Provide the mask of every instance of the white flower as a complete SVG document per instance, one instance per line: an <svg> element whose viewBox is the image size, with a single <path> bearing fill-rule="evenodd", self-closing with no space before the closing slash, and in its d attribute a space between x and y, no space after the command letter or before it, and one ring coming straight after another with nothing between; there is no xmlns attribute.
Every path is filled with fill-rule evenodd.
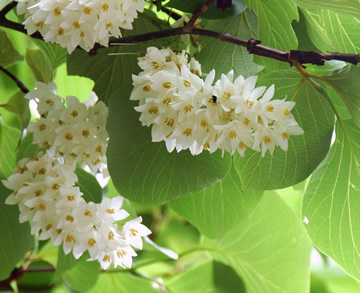
<svg viewBox="0 0 360 293"><path fill-rule="evenodd" d="M121 209L120 209L122 205L124 197L118 196L117 197L111 198L104 198L101 203L101 204L97 206L97 210L96 215L100 218L106 223L110 224L114 222L115 221L119 221L124 219L129 215L125 210Z"/></svg>
<svg viewBox="0 0 360 293"><path fill-rule="evenodd" d="M139 223L143 222L141 217L138 217L125 223L123 227L123 234L125 235L125 239L128 243L136 248L141 249L143 245L141 237L151 234L151 230L150 230L144 225Z"/></svg>

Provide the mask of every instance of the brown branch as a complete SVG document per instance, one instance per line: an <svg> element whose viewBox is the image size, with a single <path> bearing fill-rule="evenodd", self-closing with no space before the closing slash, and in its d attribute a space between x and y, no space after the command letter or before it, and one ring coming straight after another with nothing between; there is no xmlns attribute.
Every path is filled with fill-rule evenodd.
<svg viewBox="0 0 360 293"><path fill-rule="evenodd" d="M17 85L22 92L25 93L25 94L29 92L29 88L28 90L27 88L19 79L6 69L4 67L0 66L0 70L2 71L10 77Z"/></svg>
<svg viewBox="0 0 360 293"><path fill-rule="evenodd" d="M15 7L16 7L17 3L18 2L12 1L14 2L11 2L4 7L0 12L0 19L4 18L7 13Z"/></svg>
<svg viewBox="0 0 360 293"><path fill-rule="evenodd" d="M183 28L186 33L191 31L194 27L196 21L212 4L216 1L214 0L207 0L193 15L187 24Z"/></svg>
<svg viewBox="0 0 360 293"><path fill-rule="evenodd" d="M333 52L333 53L326 54L310 51L306 51L292 50L288 52L261 45L261 41L253 39L246 40L235 37L231 35L209 30L195 28L194 23L202 14L215 0L208 0L193 16L187 24L183 27L158 31L137 35L114 39L109 40L109 45L115 45L129 43L138 43L174 36L188 34L199 35L218 39L224 42L246 47L249 53L289 63L292 67L294 61L304 64L310 63L317 65L323 65L326 60L338 60L347 62L356 65L360 62L360 54L349 54ZM4 18L0 20L0 26L8 27L18 31L26 33L26 31L23 25L9 21ZM91 55L95 55L98 49L105 48L99 44L95 44L93 49L88 53ZM38 31L30 37L42 39L42 37ZM0 13L0 15L5 15L4 10L6 7L8 11L12 2L3 9Z"/></svg>

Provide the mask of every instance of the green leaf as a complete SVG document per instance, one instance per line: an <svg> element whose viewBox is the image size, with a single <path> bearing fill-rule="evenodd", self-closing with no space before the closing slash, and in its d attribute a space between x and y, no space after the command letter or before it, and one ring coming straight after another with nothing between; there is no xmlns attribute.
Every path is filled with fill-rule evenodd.
<svg viewBox="0 0 360 293"><path fill-rule="evenodd" d="M221 181L198 193L168 202L168 205L197 228L204 235L211 238L220 238L236 224L242 220L246 219L251 214L258 203L261 199L263 191L250 190L243 193L242 189L240 179L234 168L231 168L229 174Z"/></svg>
<svg viewBox="0 0 360 293"><path fill-rule="evenodd" d="M86 261L90 257L88 252L85 253L88 255L84 255L76 265L76 266L69 270L63 275L63 279L71 288L77 292L85 292L91 289L96 283L99 277L100 273L100 266L98 261Z"/></svg>
<svg viewBox="0 0 360 293"><path fill-rule="evenodd" d="M11 96L3 107L9 111L10 111L18 115L18 116L21 121L21 130L23 130L28 126L30 119L31 113L30 115L29 104L29 100L25 99L24 94L23 92L19 91L18 91L13 95Z"/></svg>
<svg viewBox="0 0 360 293"><path fill-rule="evenodd" d="M139 120L139 115L133 108L137 104L130 101L123 101L117 98L117 92L110 100L109 106L108 129L110 139L107 154L109 171L115 186L121 195L133 201L145 204L160 204L175 198L199 191L222 179L228 172L231 162L231 158L228 154L223 158L220 151L213 154L205 152L197 156L192 156L189 151L183 151L179 153L168 153L164 142L157 143L151 142L151 133L150 128L142 126ZM128 92L124 89L122 93Z"/></svg>
<svg viewBox="0 0 360 293"><path fill-rule="evenodd" d="M359 21L353 17L345 16L337 14L332 11L319 9L320 10L303 10L307 29L310 37L315 46L324 52L334 52L351 53L355 54L360 52L360 33L358 29Z"/></svg>
<svg viewBox="0 0 360 293"><path fill-rule="evenodd" d="M67 50L58 45L47 42L42 41L44 40L32 39L34 43L38 46L47 58L47 60L49 60L51 68L54 70L59 66L65 62L66 62L67 58Z"/></svg>
<svg viewBox="0 0 360 293"><path fill-rule="evenodd" d="M260 78L257 85L269 85L276 82L274 99L281 99L287 96L287 100L292 100L296 102L295 107L291 110L295 118L304 131L304 135L290 136L288 149L286 152L277 147L272 155L266 153L263 159L261 153L251 150L247 150L244 157L235 158L235 167L241 178L241 182L244 189L278 189L290 186L300 182L307 178L320 163L328 152L334 125L334 115L331 108L322 95L323 88L317 85L312 84L306 80L302 79L301 75L293 71L280 71L268 74Z"/></svg>
<svg viewBox="0 0 360 293"><path fill-rule="evenodd" d="M315 1L311 0L294 0L297 5L302 8L309 9L328 9L340 14L347 15L355 17L360 18L360 4L358 0L319 0Z"/></svg>
<svg viewBox="0 0 360 293"><path fill-rule="evenodd" d="M234 16L239 14L246 9L246 5L240 0L233 0L231 9L221 10L217 9L216 5L211 5L200 17L211 19L220 19ZM194 13L201 8L204 3L204 0L171 0L164 6L177 9L186 12L190 13Z"/></svg>
<svg viewBox="0 0 360 293"><path fill-rule="evenodd" d="M129 273L123 272L113 272L109 271L109 272L101 274L97 282L93 288L88 293L109 292L134 293L135 292L159 293L159 289L154 288L154 285L157 285L155 281L149 279L141 278L135 276Z"/></svg>
<svg viewBox="0 0 360 293"><path fill-rule="evenodd" d="M244 2L251 8L252 7L256 8L259 23L258 32L259 40L261 40L263 45L281 50L288 51L292 49L297 48L298 44L296 36L291 25L293 20L299 20L298 9L296 5L293 1L283 0L260 0L252 1L248 0ZM286 63L269 58L261 58L257 57L254 62L264 65L267 70L287 69L289 65Z"/></svg>
<svg viewBox="0 0 360 293"><path fill-rule="evenodd" d="M39 291L39 289L44 290L48 289L50 293L53 281L55 272L53 271L40 271L35 273L36 277L35 278L34 273L25 273L22 279L17 281L17 285L19 289L19 292ZM27 269L46 268L50 267L49 263L42 261L33 261ZM45 291L40 291L43 292Z"/></svg>
<svg viewBox="0 0 360 293"><path fill-rule="evenodd" d="M0 66L7 66L19 61L23 60L23 56L15 49L11 41L7 35L3 30L0 30Z"/></svg>
<svg viewBox="0 0 360 293"><path fill-rule="evenodd" d="M254 211L252 215L238 224L218 241L205 240L203 247L218 261L232 267L242 279L244 281L247 291L253 293L257 292L261 293L266 292L307 292L309 288L310 274L310 259L312 247L311 243L299 219L291 209L277 195L264 195L262 200Z"/></svg>
<svg viewBox="0 0 360 293"><path fill-rule="evenodd" d="M338 94L342 99L351 115L355 124L360 128L360 98L359 100L360 86L358 80L360 73L360 68L354 65L350 65L338 70L337 70L330 74L325 75L322 77L328 85L332 87Z"/></svg>
<svg viewBox="0 0 360 293"><path fill-rule="evenodd" d="M129 99L132 86L132 81L131 74L137 74L140 70L137 64L137 57L144 55L148 46L156 45L155 41L150 43L135 45L137 44L125 44L104 49L100 49L95 56L91 56L82 50L76 50L68 57L68 73L71 75L77 75L89 77L95 82L94 90L101 100L108 104L109 97L116 92L119 99L127 101ZM130 34L140 34L158 30L158 28L144 17L148 14L142 14L134 23L134 28ZM108 54L120 54L114 56ZM123 92L125 85L127 89ZM161 46L159 41L157 46Z"/></svg>
<svg viewBox="0 0 360 293"><path fill-rule="evenodd" d="M76 182L76 186L78 186L83 194L83 197L87 203L91 201L95 203L100 203L102 200L102 189L97 180L93 175L87 172L81 168L77 167L75 172L78 178L78 182Z"/></svg>
<svg viewBox="0 0 360 293"><path fill-rule="evenodd" d="M5 200L11 191L5 188L1 181L0 182L0 232L2 241L0 241L0 257L2 265L0 267L0 281L8 278L10 274L20 260L24 257L25 253L34 248L34 241L33 237L30 233L30 227L29 223L19 224L19 209L17 205L14 206L6 205Z"/></svg>
<svg viewBox="0 0 360 293"><path fill-rule="evenodd" d="M17 162L22 159L26 158L35 157L39 151L40 152L42 150L38 145L34 144L33 143L33 133L31 132L27 132L26 136L23 138L17 152L16 157L16 162Z"/></svg>
<svg viewBox="0 0 360 293"><path fill-rule="evenodd" d="M55 281L58 281L64 274L66 272L73 268L80 262L81 258L85 256L84 254L80 259L76 260L71 251L69 254L65 255L64 253L63 246L61 245L58 250L58 256L56 266L55 277Z"/></svg>
<svg viewBox="0 0 360 293"><path fill-rule="evenodd" d="M16 128L9 126L5 124L2 124L1 117L0 118L0 179L4 179L8 177L13 174L16 163L16 154L14 150L16 149L18 142L20 138L20 131Z"/></svg>
<svg viewBox="0 0 360 293"><path fill-rule="evenodd" d="M220 293L246 292L245 287L243 282L232 268L218 262L209 261L201 264L193 268L187 270L182 273L175 276L169 280L164 281L170 292L185 293L197 293L201 292L214 293L222 292Z"/></svg>
<svg viewBox="0 0 360 293"><path fill-rule="evenodd" d="M202 37L200 41L204 43L204 47L200 52L196 58L202 65L202 71L206 73L210 72L214 68L216 71L215 81L220 77L222 73L227 74L232 69L234 68L235 76L242 75L246 77L257 74L263 67L258 65L253 62L253 55L250 55L246 49L237 45L236 45L209 38ZM244 39L257 38L257 19L255 14L247 9L245 12L232 18L219 21L209 21L209 23L204 29L217 31L230 34Z"/></svg>
<svg viewBox="0 0 360 293"><path fill-rule="evenodd" d="M360 217L359 207L360 203L360 172L359 168L360 156L360 149L359 145L360 131L351 120L349 120L336 124L336 139L324 161L322 162L312 175L303 198L302 215L307 218L309 222L306 226L307 231L314 243L321 251L329 256L341 266L346 272L359 281L360 279L360 273L359 269L360 263L360 235L358 232Z"/></svg>
<svg viewBox="0 0 360 293"><path fill-rule="evenodd" d="M39 81L47 84L48 83L53 80L55 74L54 69L51 65L49 60L45 54L40 50L34 49L27 49L26 51L25 58L27 63L30 67L37 81Z"/></svg>

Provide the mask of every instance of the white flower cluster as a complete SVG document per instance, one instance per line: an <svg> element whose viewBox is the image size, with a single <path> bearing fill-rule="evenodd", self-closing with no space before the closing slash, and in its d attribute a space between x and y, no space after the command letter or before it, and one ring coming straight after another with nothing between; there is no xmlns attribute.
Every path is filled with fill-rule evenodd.
<svg viewBox="0 0 360 293"><path fill-rule="evenodd" d="M132 23L137 16L137 11L142 12L144 8L144 0L15 0L18 2L17 11L18 15L25 14L25 20L24 25L30 35L37 31L41 33L45 41L56 43L67 49L70 54L78 45L88 52L93 47L95 43L99 43L104 46L108 46L109 36L117 37L121 36L120 28L132 30Z"/></svg>
<svg viewBox="0 0 360 293"><path fill-rule="evenodd" d="M28 131L33 132L33 143L42 148L45 148L50 155L57 158L63 158L66 163L82 163L82 165L88 165L94 173L98 170L101 165L106 163L106 152L108 135L106 129L106 121L108 113L108 109L104 103L100 101L94 106L88 108L75 97L71 96L66 97L67 108L63 104L63 98L56 94L57 87L53 81L47 85L40 82L36 82L36 89L27 94L25 98L38 100L38 112L42 117L28 127Z"/></svg>
<svg viewBox="0 0 360 293"><path fill-rule="evenodd" d="M13 191L6 200L6 204L18 204L20 211L19 222L31 221L31 234L39 234L39 240L51 239L54 246L62 244L65 254L72 252L77 260L87 249L91 260L98 260L102 268L106 269L113 263L115 267L119 265L130 269L132 262L132 257L137 255L132 247L142 249L142 241L141 237L150 234L150 230L141 224L141 217L126 222L120 229L116 222L125 219L129 214L121 208L124 197L104 198L100 204L85 201L79 188L74 185L78 180L75 173L76 163L81 162L92 165L92 169L95 173L101 162L106 163L105 152L107 144L107 134L105 128L108 110L102 102L88 109L74 97L67 97L68 108L64 108L60 98L56 93L56 86L53 82L48 85L37 83L37 89L28 94L27 98L36 98L38 102L38 110L42 117L28 127L34 132L34 139L39 145L48 149L46 154L39 152L36 157L22 159L18 163L14 174L3 182L5 186ZM102 151L97 151L100 145ZM69 135L73 139L66 139Z"/></svg>
<svg viewBox="0 0 360 293"><path fill-rule="evenodd" d="M303 134L303 130L299 126L290 112L294 106L296 102L281 100L271 100L274 94L274 85L268 87L256 87L257 76L252 76L246 79L241 75L234 80L234 74L232 69L227 75L222 74L220 79L214 83L215 73L213 69L203 81L201 67L198 61L192 58L188 61L187 55L184 51L177 55L170 48L160 49L151 46L144 57L140 58L138 63L142 71L139 75L133 75L133 83L134 87L130 99L139 101L139 106L134 108L141 113L140 120L142 124L148 126L152 125L152 140L157 142L164 140L170 153L176 148L178 152L189 148L193 155L197 155L205 149L211 152L221 149L232 154L236 151L243 156L248 147L265 155L267 149L272 154L277 145L286 151L288 147L288 140L290 136Z"/></svg>

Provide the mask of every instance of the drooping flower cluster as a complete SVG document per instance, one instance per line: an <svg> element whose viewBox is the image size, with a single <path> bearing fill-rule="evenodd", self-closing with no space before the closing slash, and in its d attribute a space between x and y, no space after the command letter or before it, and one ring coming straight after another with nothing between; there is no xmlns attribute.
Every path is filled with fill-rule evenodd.
<svg viewBox="0 0 360 293"><path fill-rule="evenodd" d="M236 151L243 157L247 148L262 152L263 157L268 149L271 155L277 145L286 151L288 147L288 140L290 136L304 134L302 130L290 112L295 105L295 102L283 100L272 100L275 88L273 84L267 90L265 86L256 87L257 76L251 76L246 79L241 75L234 80L234 74L233 69L214 83L215 71L213 70L202 80L201 64L192 57L189 61L185 52L177 54L168 48L160 50L154 47L149 47L145 56L139 59L138 64L142 70L139 75L133 75L133 83L134 87L130 99L139 101L139 106L134 108L141 113L140 118L142 124L148 126L152 125L152 140L157 142L164 140L169 152L175 149L179 151L189 149L193 155L197 155L205 149L211 152L221 149L232 154Z"/></svg>
<svg viewBox="0 0 360 293"><path fill-rule="evenodd" d="M38 110L42 117L28 127L34 132L34 141L47 149L47 153L39 152L36 157L22 159L18 163L13 175L3 182L5 186L13 191L6 200L6 204L18 204L20 211L20 223L31 221L31 234L39 234L39 240L45 240L51 238L53 245L62 245L66 255L72 251L75 258L79 258L87 249L90 255L90 260L98 260L102 268L106 269L113 263L115 267L119 265L130 269L132 262L132 257L137 254L131 246L142 250L142 241L141 237L150 234L150 230L141 224L141 217L129 221L120 227L116 222L125 219L129 214L121 208L123 201L123 197L104 198L101 203L85 202L79 187L74 186L78 179L75 173L76 163L90 164L95 174L101 162L106 163L105 155L96 150L100 144L104 153L107 145L107 137L105 126L108 108L101 101L95 106L88 109L74 97L67 97L68 108L64 108L61 97L56 94L56 86L53 82L48 85L37 83L37 89L28 94L27 98L36 98L38 105ZM88 158L83 154L84 150L90 154ZM72 135L71 141L65 138ZM92 160L99 161L96 165Z"/></svg>
<svg viewBox="0 0 360 293"><path fill-rule="evenodd" d="M105 153L106 153L108 135L106 129L106 120L108 113L108 109L104 103L100 101L94 106L88 108L75 97L71 96L66 97L66 101L67 107L64 107L62 97L56 94L56 85L52 82L47 85L37 81L35 89L27 94L25 98L32 99L38 99L38 113L43 116L28 127L28 131L33 132L33 143L38 145L39 147L47 149L48 153L57 158L63 158L66 163L82 163L82 165L88 165L93 172L97 171L101 163L106 163Z"/></svg>
<svg viewBox="0 0 360 293"><path fill-rule="evenodd" d="M78 45L87 51L94 47L94 43L99 43L104 46L108 46L109 36L117 37L121 36L120 28L132 30L132 23L137 16L137 12L142 12L144 8L144 0L107 0L103 1L97 0L15 0L18 2L17 11L18 15L25 14L25 18L24 25L30 35L37 31L41 33L45 41L56 43L67 49L70 54Z"/></svg>

